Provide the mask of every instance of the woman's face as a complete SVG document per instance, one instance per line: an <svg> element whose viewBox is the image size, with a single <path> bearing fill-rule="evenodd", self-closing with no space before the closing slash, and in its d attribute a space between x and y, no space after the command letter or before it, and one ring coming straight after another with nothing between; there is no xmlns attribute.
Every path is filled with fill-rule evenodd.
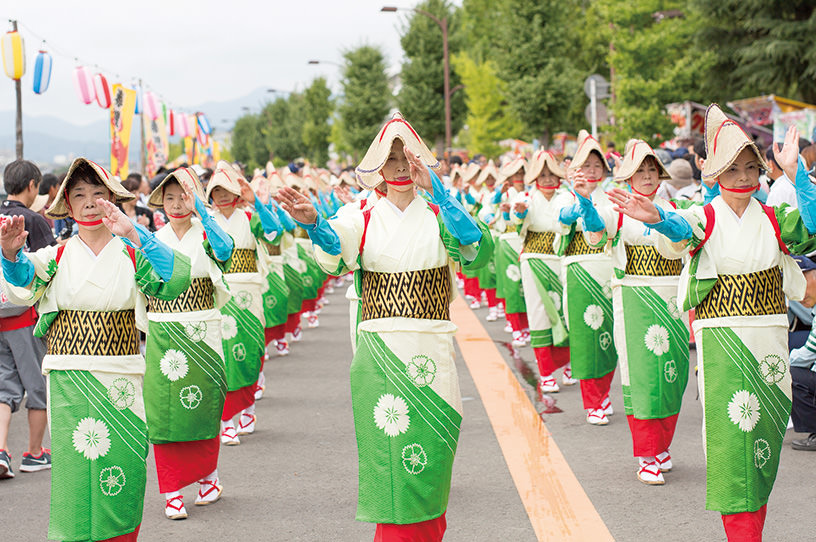
<svg viewBox="0 0 816 542"><path fill-rule="evenodd" d="M602 179L604 174L604 166L601 158L596 152L591 152L583 164L580 169L588 181L598 181Z"/></svg>
<svg viewBox="0 0 816 542"><path fill-rule="evenodd" d="M735 160L717 179L722 188L726 190L731 189L744 189L758 186L760 171L759 163L755 154L750 148L745 148L740 153ZM752 197L752 192L727 192L728 195L736 199L748 199Z"/></svg>
<svg viewBox="0 0 816 542"><path fill-rule="evenodd" d="M109 189L101 184L93 184L83 180L79 180L68 189L67 199L69 206L69 211L72 218L80 222L92 222L101 219L105 214L103 209L97 203L97 199L104 199L110 201L114 201L113 195ZM104 226L101 225L89 227L93 229Z"/></svg>
<svg viewBox="0 0 816 542"><path fill-rule="evenodd" d="M510 177L510 181L512 182L514 188L519 191L523 190L524 184L524 171L525 170L521 169Z"/></svg>
<svg viewBox="0 0 816 542"><path fill-rule="evenodd" d="M177 182L173 182L166 185L163 190L163 207L171 223L175 223L187 221L191 218L188 216L190 212L182 198L184 191ZM183 216L185 218L173 218Z"/></svg>
<svg viewBox="0 0 816 542"><path fill-rule="evenodd" d="M218 207L225 207L229 206L233 204L237 198L235 195L220 186L216 186L211 193L211 198L214 204Z"/></svg>
<svg viewBox="0 0 816 542"><path fill-rule="evenodd" d="M411 180L409 164L404 152L404 145L402 141L397 138L393 142L387 159L380 172L386 182L399 184L389 184L389 188L401 192L405 192L413 190L413 183L401 184Z"/></svg>
<svg viewBox="0 0 816 542"><path fill-rule="evenodd" d="M645 195L649 195L654 193L660 184L658 167L656 161L651 156L647 156L641 163L637 170L630 179L631 186L636 192Z"/></svg>
<svg viewBox="0 0 816 542"><path fill-rule="evenodd" d="M545 165L536 180L536 183L539 189L547 191L555 191L560 186L561 180L558 176L551 172L546 165Z"/></svg>
<svg viewBox="0 0 816 542"><path fill-rule="evenodd" d="M490 188L488 189L493 189L496 183L496 179L492 174L487 176L484 183L486 187Z"/></svg>

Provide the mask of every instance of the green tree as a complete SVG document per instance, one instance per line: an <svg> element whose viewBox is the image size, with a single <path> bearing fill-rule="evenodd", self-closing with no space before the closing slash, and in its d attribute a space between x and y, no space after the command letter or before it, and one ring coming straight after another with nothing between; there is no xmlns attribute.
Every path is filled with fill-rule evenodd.
<svg viewBox="0 0 816 542"><path fill-rule="evenodd" d="M331 131L329 122L332 112L331 92L327 85L325 77L317 77L304 92L303 96L304 104L304 117L302 137L306 154L313 164L323 167L328 160L328 148Z"/></svg>
<svg viewBox="0 0 816 542"><path fill-rule="evenodd" d="M443 42L441 29L435 21L422 13L414 12L402 32L401 43L406 59L401 68L401 88L397 99L400 110L405 117L425 139L436 142L441 149L445 133L444 84ZM459 49L459 42L457 30L457 10L444 0L426 0L416 6L441 20L446 18L449 38L449 54L451 58ZM451 118L452 134L460 129L465 115L464 98L460 92L451 96ZM450 89L454 88L461 82L456 73L451 70L450 79Z"/></svg>
<svg viewBox="0 0 816 542"><path fill-rule="evenodd" d="M501 14L505 12L506 0L463 0L462 7L459 12L458 23L455 29L456 37L462 50L466 51L469 56L477 62L491 58L491 52L493 48L493 33L484 30L492 27L497 24L501 24Z"/></svg>
<svg viewBox="0 0 816 542"><path fill-rule="evenodd" d="M235 121L235 125L233 126L230 151L234 159L242 163L247 164L249 170L259 167L263 167L269 158L269 153L265 144L261 128L260 116L247 113Z"/></svg>
<svg viewBox="0 0 816 542"><path fill-rule="evenodd" d="M342 128L342 146L349 151L355 162L359 161L383 123L389 111L392 99L392 95L389 86L384 57L380 50L372 46L364 45L344 53L344 63L342 79L343 97L338 109L340 124Z"/></svg>
<svg viewBox="0 0 816 542"><path fill-rule="evenodd" d="M280 97L266 105L260 113L263 138L270 157L288 162L302 155L304 150L303 135L304 118L303 95L296 93L291 93L287 98Z"/></svg>
<svg viewBox="0 0 816 542"><path fill-rule="evenodd" d="M496 159L501 151L498 141L519 136L523 129L521 121L508 104L506 98L506 90L507 84L496 76L495 64L489 60L477 62L464 53L460 53L454 59L454 65L465 86L467 113L466 121L468 128L469 142L468 149L474 153L480 153Z"/></svg>

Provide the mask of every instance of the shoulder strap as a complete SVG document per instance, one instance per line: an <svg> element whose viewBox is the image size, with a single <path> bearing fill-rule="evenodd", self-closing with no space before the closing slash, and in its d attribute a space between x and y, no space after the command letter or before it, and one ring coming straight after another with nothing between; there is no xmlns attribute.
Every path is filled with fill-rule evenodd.
<svg viewBox="0 0 816 542"><path fill-rule="evenodd" d="M371 210L370 208L363 211L364 226L359 248L359 253L361 256L365 243L366 235L371 216Z"/></svg>
<svg viewBox="0 0 816 542"><path fill-rule="evenodd" d="M668 200L668 203L675 209L677 209L677 207L676 203L672 200Z"/></svg>
<svg viewBox="0 0 816 542"><path fill-rule="evenodd" d="M134 268L134 272L136 269L136 252L135 248L127 244L126 245L126 249L131 260Z"/></svg>
<svg viewBox="0 0 816 542"><path fill-rule="evenodd" d="M252 217L252 213L248 211L244 211L246 215L247 219L251 221Z"/></svg>
<svg viewBox="0 0 816 542"><path fill-rule="evenodd" d="M765 213L769 219L773 227L780 250L785 254L789 254L789 250L785 244L782 240L781 235L781 229L775 214L773 207L767 206L761 203L760 203Z"/></svg>
<svg viewBox="0 0 816 542"><path fill-rule="evenodd" d="M706 220L705 232L703 240L693 249L689 253L691 257L694 257L702 248L709 239L713 231L715 220L715 211L710 203L704 206L703 208Z"/></svg>
<svg viewBox="0 0 816 542"><path fill-rule="evenodd" d="M437 217L440 211L439 206L430 202L427 202L430 208L434 213Z"/></svg>
<svg viewBox="0 0 816 542"><path fill-rule="evenodd" d="M367 202L367 198L364 198L360 200L360 208L361 210L365 209L366 204Z"/></svg>
<svg viewBox="0 0 816 542"><path fill-rule="evenodd" d="M624 220L624 216L623 213L619 213L618 221L617 226L617 231L620 231L622 228Z"/></svg>
<svg viewBox="0 0 816 542"><path fill-rule="evenodd" d="M58 248L55 259L55 260L58 265L62 257L65 248L65 244L58 247Z"/></svg>

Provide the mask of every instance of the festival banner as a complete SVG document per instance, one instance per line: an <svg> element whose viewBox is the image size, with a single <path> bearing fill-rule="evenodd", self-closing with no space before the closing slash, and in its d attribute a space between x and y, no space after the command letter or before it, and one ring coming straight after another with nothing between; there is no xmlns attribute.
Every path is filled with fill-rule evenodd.
<svg viewBox="0 0 816 542"><path fill-rule="evenodd" d="M114 84L113 89L113 97L110 109L111 157L111 166L110 171L121 178L127 177L129 170L128 160L130 136L135 112L137 91L126 88L120 84Z"/></svg>
<svg viewBox="0 0 816 542"><path fill-rule="evenodd" d="M145 137L147 157L146 169L145 173L148 178L155 176L157 169L167 162L169 146L167 136L167 128L162 115L158 115L156 119L151 120L146 116L145 130L146 132Z"/></svg>

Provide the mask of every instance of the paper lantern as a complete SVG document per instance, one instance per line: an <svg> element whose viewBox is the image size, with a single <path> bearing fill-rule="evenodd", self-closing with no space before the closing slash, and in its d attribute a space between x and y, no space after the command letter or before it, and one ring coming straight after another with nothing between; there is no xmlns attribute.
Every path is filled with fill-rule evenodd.
<svg viewBox="0 0 816 542"><path fill-rule="evenodd" d="M149 91L144 94L144 110L146 114L148 119L153 120L157 119L159 115L159 103L156 95L152 92Z"/></svg>
<svg viewBox="0 0 816 542"><path fill-rule="evenodd" d="M206 135L211 135L211 127L209 122L204 114L197 114L197 120L200 131Z"/></svg>
<svg viewBox="0 0 816 542"><path fill-rule="evenodd" d="M168 128L169 136L175 136L175 118L177 114L171 109L168 112L168 124L167 122Z"/></svg>
<svg viewBox="0 0 816 542"><path fill-rule="evenodd" d="M175 125L177 135L183 138L189 136L188 124L185 113L178 113L175 121L176 127Z"/></svg>
<svg viewBox="0 0 816 542"><path fill-rule="evenodd" d="M14 80L19 80L25 72L25 65L24 42L22 35L16 31L10 31L4 35L0 44L0 48L2 49L3 63L5 74L10 78Z"/></svg>
<svg viewBox="0 0 816 542"><path fill-rule="evenodd" d="M74 86L81 101L88 106L95 98L95 93L93 81L93 77L87 67L79 66L74 69L73 76Z"/></svg>
<svg viewBox="0 0 816 542"><path fill-rule="evenodd" d="M187 125L187 134L191 137L196 137L197 132L196 127L196 115L195 114L191 115L186 115L185 118Z"/></svg>
<svg viewBox="0 0 816 542"><path fill-rule="evenodd" d="M93 76L93 83L97 104L104 109L108 109L111 104L111 97L110 88L104 75L98 73Z"/></svg>
<svg viewBox="0 0 816 542"><path fill-rule="evenodd" d="M141 93L137 90L134 114L141 114L142 112L142 100Z"/></svg>
<svg viewBox="0 0 816 542"><path fill-rule="evenodd" d="M167 106L163 101L161 104L161 112L165 125L169 124L168 123L168 110Z"/></svg>
<svg viewBox="0 0 816 542"><path fill-rule="evenodd" d="M40 50L36 58L35 62L33 82L33 91L37 94L41 94L45 92L49 86L52 66L52 58L50 54L44 50Z"/></svg>

